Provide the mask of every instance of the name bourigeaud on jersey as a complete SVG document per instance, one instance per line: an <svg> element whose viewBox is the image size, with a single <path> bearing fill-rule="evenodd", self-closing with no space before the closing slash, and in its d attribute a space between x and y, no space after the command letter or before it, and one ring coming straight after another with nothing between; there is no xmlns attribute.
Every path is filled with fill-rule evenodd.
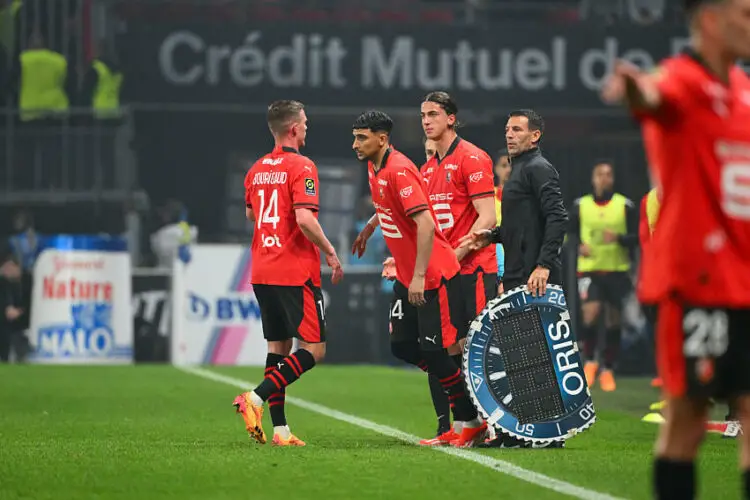
<svg viewBox="0 0 750 500"><path fill-rule="evenodd" d="M254 175L253 180L253 185L263 185L286 184L288 175L286 171L277 171L275 172L259 172Z"/></svg>

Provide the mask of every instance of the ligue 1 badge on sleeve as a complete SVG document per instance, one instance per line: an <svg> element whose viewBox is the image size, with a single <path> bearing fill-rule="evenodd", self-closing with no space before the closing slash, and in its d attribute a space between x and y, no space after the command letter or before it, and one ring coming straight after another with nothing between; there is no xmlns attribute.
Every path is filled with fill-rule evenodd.
<svg viewBox="0 0 750 500"><path fill-rule="evenodd" d="M526 441L541 443L564 441L585 430L595 422L595 413L576 340L570 324L570 317L562 287L548 284L545 295L534 298L524 286L512 289L490 302L470 326L463 358L466 380L472 400L489 425L504 433Z"/></svg>

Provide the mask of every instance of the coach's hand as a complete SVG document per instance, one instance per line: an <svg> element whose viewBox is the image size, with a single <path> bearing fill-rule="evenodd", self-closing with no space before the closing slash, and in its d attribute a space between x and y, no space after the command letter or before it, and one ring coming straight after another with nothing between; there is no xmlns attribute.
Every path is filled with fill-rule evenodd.
<svg viewBox="0 0 750 500"><path fill-rule="evenodd" d="M425 275L419 276L415 274L412 280L408 290L408 299L411 304L417 307L422 307L426 302L424 296Z"/></svg>
<svg viewBox="0 0 750 500"><path fill-rule="evenodd" d="M338 258L334 250L334 252L325 256L327 265L333 270L331 280L333 284L338 284L343 277L343 271L342 266Z"/></svg>
<svg viewBox="0 0 750 500"><path fill-rule="evenodd" d="M479 230L468 234L460 238L458 249L464 248L470 251L475 251L490 245L490 230Z"/></svg>
<svg viewBox="0 0 750 500"><path fill-rule="evenodd" d="M395 259L392 257L387 257L383 263L383 270L380 276L390 281L396 280L396 270Z"/></svg>
<svg viewBox="0 0 750 500"><path fill-rule="evenodd" d="M358 258L361 258L364 253L365 253L366 249L367 242L374 232L375 226L369 223L364 226L364 227L358 235L353 243L352 248L352 255L357 254Z"/></svg>
<svg viewBox="0 0 750 500"><path fill-rule="evenodd" d="M547 283L549 278L550 270L541 266L537 266L529 278L527 284L527 290L532 296L537 297L545 295Z"/></svg>

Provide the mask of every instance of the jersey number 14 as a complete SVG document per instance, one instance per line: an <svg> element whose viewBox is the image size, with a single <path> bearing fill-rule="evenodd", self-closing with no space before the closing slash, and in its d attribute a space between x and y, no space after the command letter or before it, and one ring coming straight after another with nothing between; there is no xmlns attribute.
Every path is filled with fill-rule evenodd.
<svg viewBox="0 0 750 500"><path fill-rule="evenodd" d="M257 216L257 228L260 230L263 224L271 224L275 230L280 220L278 213L278 190L276 189L272 190L266 206L265 194L265 190L261 189L257 191L259 199L259 212Z"/></svg>

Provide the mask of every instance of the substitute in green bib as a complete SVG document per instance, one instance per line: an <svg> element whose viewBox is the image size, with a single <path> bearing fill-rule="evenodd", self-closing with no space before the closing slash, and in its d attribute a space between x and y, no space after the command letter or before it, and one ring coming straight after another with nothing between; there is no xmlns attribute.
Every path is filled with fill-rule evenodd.
<svg viewBox="0 0 750 500"><path fill-rule="evenodd" d="M582 329L580 337L584 341L585 373L589 386L593 386L597 378L603 391L615 391L614 369L619 353L621 338L621 315L624 299L632 290L631 269L634 252L638 244L638 212L633 202L621 194L614 192L614 173L612 163L600 162L594 166L592 174L593 192L575 200L575 208L571 212L571 239L578 242L578 288L582 306ZM597 350L600 328L602 321L605 331L605 341L603 352ZM599 353L603 359L603 370L599 369Z"/></svg>

